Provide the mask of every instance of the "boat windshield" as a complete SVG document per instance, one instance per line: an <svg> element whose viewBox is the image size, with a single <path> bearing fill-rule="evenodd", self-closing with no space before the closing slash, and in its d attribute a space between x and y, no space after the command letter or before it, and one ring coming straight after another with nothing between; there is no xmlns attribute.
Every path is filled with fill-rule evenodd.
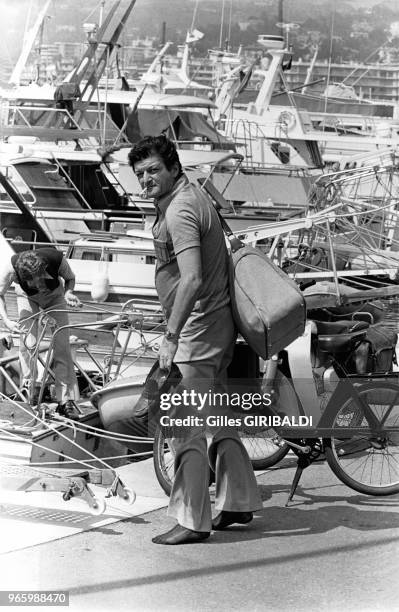
<svg viewBox="0 0 399 612"><path fill-rule="evenodd" d="M32 192L20 174L19 174L14 166L9 165L4 167L0 167L0 170L17 192L25 203L32 204L35 202L35 198ZM0 199L1 207L12 210L16 210L17 208L13 201L2 185L0 183Z"/></svg>

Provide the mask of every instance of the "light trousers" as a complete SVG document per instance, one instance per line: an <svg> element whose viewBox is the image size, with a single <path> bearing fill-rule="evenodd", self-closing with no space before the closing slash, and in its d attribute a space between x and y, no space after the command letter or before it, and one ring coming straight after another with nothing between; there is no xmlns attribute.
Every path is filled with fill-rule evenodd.
<svg viewBox="0 0 399 612"><path fill-rule="evenodd" d="M176 519L180 525L193 530L207 532L211 531L212 518L209 491L209 482L210 468L214 469L216 486L215 497L215 510L220 511L253 511L263 508L251 462L236 430L231 427L206 426L206 424L187 428L175 428L169 443L175 455L175 475L167 513ZM234 325L227 317L218 322L218 331L210 330L210 334L215 340L217 332L220 342L220 351L211 355L206 359L189 363L177 362L183 376L182 385L185 389L201 391L215 389L226 380L226 369L231 360L234 348ZM188 411L176 409L175 415L185 417ZM199 412L195 409L190 412L194 415ZM223 334L225 339L219 337Z"/></svg>
<svg viewBox="0 0 399 612"><path fill-rule="evenodd" d="M37 344L39 330L38 325L38 318L23 320L45 309L56 309L67 310L67 305L65 301L63 287L61 286L56 289L43 295L37 295L29 297L20 290L17 294L17 302L20 326L23 332L20 342L19 353L21 368L22 384L29 385L33 379L36 383L38 374L37 361L34 355ZM56 400L62 404L71 399L79 399L78 385L73 362L70 345L70 336L69 329L64 329L54 334L53 355L51 367L54 373ZM56 322L59 328L69 324L68 312L53 312L49 314Z"/></svg>

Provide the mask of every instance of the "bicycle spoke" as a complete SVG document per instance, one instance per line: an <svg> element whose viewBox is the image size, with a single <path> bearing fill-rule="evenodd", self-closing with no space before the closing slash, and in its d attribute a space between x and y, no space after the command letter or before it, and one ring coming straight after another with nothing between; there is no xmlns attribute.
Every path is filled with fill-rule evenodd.
<svg viewBox="0 0 399 612"><path fill-rule="evenodd" d="M351 396L337 412L334 418L333 427L336 431L329 441L326 455L330 466L338 477L347 485L361 492L378 495L390 494L399 491L399 433L390 428L398 428L399 418L399 387L396 383L388 381L384 382L370 382L357 389L357 397ZM364 429L364 433L345 438L341 434L352 427ZM360 406L366 406L363 412Z"/></svg>

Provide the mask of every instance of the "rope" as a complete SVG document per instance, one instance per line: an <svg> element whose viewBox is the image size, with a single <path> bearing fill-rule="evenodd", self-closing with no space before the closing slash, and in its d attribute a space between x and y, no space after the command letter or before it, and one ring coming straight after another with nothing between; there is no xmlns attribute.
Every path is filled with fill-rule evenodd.
<svg viewBox="0 0 399 612"><path fill-rule="evenodd" d="M152 455L152 451L147 451L140 453L128 453L124 455L119 455L107 457L103 459L109 460L124 459L142 457L149 457ZM44 462L40 463L31 463L30 466L51 465L58 465L54 462ZM64 466L70 464L75 464L76 460L71 461L63 461L62 464ZM90 463L95 460L87 460L86 463Z"/></svg>
<svg viewBox="0 0 399 612"><path fill-rule="evenodd" d="M43 425L51 431L55 433L60 437L64 439L69 443L76 447L78 450L82 451L92 458L99 461L107 469L114 469L100 458L97 457L87 449L75 442L76 441L71 439L49 423L37 416L37 421ZM21 406L16 402L8 398L0 391L0 397L5 398L12 403L27 412L27 409ZM14 436L18 438L18 435L11 432L7 432ZM83 465L85 465L84 460L77 460ZM37 445L33 440L30 444ZM66 457L69 459L74 460L74 457ZM45 448L45 450L51 450L44 447L40 446L41 448ZM69 425L70 420L65 419ZM53 452L57 454L57 451L50 451ZM58 454L60 456L64 456L59 453Z"/></svg>
<svg viewBox="0 0 399 612"><path fill-rule="evenodd" d="M124 443L131 442L136 442L152 444L154 439L150 437L141 437L105 431L99 428L83 423L78 423L72 419L61 418L57 421L72 431L72 437L68 436L38 414L34 414L33 420L36 424L35 428L24 426L12 429L8 429L9 424L13 425L9 421L3 422L0 431L10 437L20 440L25 440L24 436L31 435L36 431L40 431L40 424L49 432L53 432L85 455L85 459L77 459L46 447L29 438L29 443L36 448L44 450L88 468L93 467L89 464L96 461L107 469L114 469L108 463L109 458L102 458L98 457L86 448L80 445L76 440L78 432L83 433L93 432L97 437L112 441ZM147 318L142 314L140 321L133 321L138 328L133 326L133 331L139 334L141 344L126 355L132 354L137 362L151 344L146 341L142 327L144 322L150 321L155 324L149 331L153 333L164 325L158 321L154 322L152 312ZM8 397L0 391L0 398L7 401L20 410L28 414L30 418L29 422L32 422L32 409L25 406ZM103 307L96 304L87 303L91 311L110 314L123 317L124 310L110 313L109 307ZM25 323L30 320L34 320L57 310L57 306L62 306L62 304L56 304L24 319ZM145 456L151 455L152 451L141 453ZM91 325L101 325L101 321L91 323ZM131 315L130 311L125 311L125 315ZM133 456L141 456L140 453ZM46 327L44 324L43 334Z"/></svg>
<svg viewBox="0 0 399 612"><path fill-rule="evenodd" d="M107 432L102 429L89 425L85 423L79 423L80 427L76 427L77 431L84 433L86 433L90 431L98 433L98 437L103 437L109 440L129 441L136 442L153 442L153 438L149 437L131 436L128 434L119 434L111 431ZM64 420L69 421L69 418Z"/></svg>
<svg viewBox="0 0 399 612"><path fill-rule="evenodd" d="M92 466L88 465L85 461L81 460L77 460L70 456L61 454L59 452L41 445L38 443L31 440L29 443L33 446L57 455L61 457L65 457L74 463L79 463L85 467L91 468ZM9 436L16 439L21 440L21 439L18 435L11 432L7 430L0 428L0 432L5 433ZM43 472L42 473L56 477L61 478L63 477L56 474L54 474ZM113 467L107 469L113 470ZM39 470L38 473L41 473Z"/></svg>

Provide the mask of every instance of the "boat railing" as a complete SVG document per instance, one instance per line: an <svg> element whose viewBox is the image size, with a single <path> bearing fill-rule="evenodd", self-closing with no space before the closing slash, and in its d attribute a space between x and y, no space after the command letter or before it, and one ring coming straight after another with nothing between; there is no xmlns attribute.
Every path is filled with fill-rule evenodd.
<svg viewBox="0 0 399 612"><path fill-rule="evenodd" d="M224 131L226 136L233 139L237 143L237 147L244 147L244 163L256 167L267 167L265 156L266 149L270 149L271 144L274 140L288 136L283 123L262 120L262 125L255 121L251 121L241 118L239 119L227 119L223 121ZM254 160L254 143L256 143L257 150L260 149L260 159L258 162Z"/></svg>
<svg viewBox="0 0 399 612"><path fill-rule="evenodd" d="M23 125L30 127L41 125L43 127L48 127L48 122L54 123L54 121L59 125L63 125L80 129L72 114L66 109L57 108L41 103L36 105L32 104L28 105L8 104L8 117L3 117L7 124L12 126Z"/></svg>
<svg viewBox="0 0 399 612"><path fill-rule="evenodd" d="M109 114L99 113L98 108L88 108L86 103L81 104L84 111L84 121L81 113L75 116L66 110L52 107L50 101L38 101L37 105L25 105L11 104L1 111L0 135L6 137L18 135L27 136L35 135L42 140L50 141L54 140L71 141L78 139L82 150L97 147L101 144L105 147L110 146L121 138L124 143L128 142L126 136L121 133ZM80 110L77 105L75 110Z"/></svg>
<svg viewBox="0 0 399 612"><path fill-rule="evenodd" d="M28 393L28 403L37 405L35 409L37 413L45 400L46 387L55 379L52 364L54 344L58 336L68 330L74 366L78 374L85 382L89 395L117 377L123 375L147 354L153 360L163 334L165 326L164 316L159 307L147 300L130 300L122 305L84 303L82 308L77 310L54 306L24 319L25 334L15 334L15 338L24 344L30 355L32 367L41 369L41 383L38 398L34 401L36 381L32 380ZM0 375L20 400L26 400L19 386L6 370L9 362L18 361L18 354L13 353L10 357L4 357L0 365ZM71 321L66 325L59 326L55 319L56 313L68 313ZM37 326L38 332L36 341L31 345L30 329Z"/></svg>
<svg viewBox="0 0 399 612"><path fill-rule="evenodd" d="M81 260L83 252L88 262L90 259L101 261L108 257L114 258L120 255L129 255L134 253L135 256L152 257L155 255L152 247L140 245L140 240L127 236L122 236L126 239L126 243L131 242L131 245L123 246L115 242L111 243L105 238L101 236L96 237L89 234L83 234L78 237L80 238L66 239L65 244L57 243L57 248L63 251L67 259L74 259ZM22 250L18 247L23 247L23 250L29 250L49 246L49 242L44 242L33 240L25 240L4 237L17 250ZM117 259L113 260L117 263ZM80 243L76 244L77 240Z"/></svg>
<svg viewBox="0 0 399 612"><path fill-rule="evenodd" d="M397 131L399 127L397 123L388 118L373 116L353 114L345 114L339 117L332 113L316 112L312 112L312 121L314 128L320 131L327 128L334 129L338 132L345 133L349 135L359 134L361 136L370 136L393 137L397 136Z"/></svg>
<svg viewBox="0 0 399 612"><path fill-rule="evenodd" d="M273 142L285 135L277 131L273 137L263 129L266 123L261 125L255 121L239 118L241 119L227 119L223 120L224 133L228 137L233 139L239 148L244 148L244 159L240 166L240 170L244 172L258 173L283 172L294 173L299 176L309 175L310 168L284 163L279 164L277 161L273 164L266 160L265 149L270 149ZM254 143L256 143L257 148L260 152L260 159L256 161L254 153Z"/></svg>

